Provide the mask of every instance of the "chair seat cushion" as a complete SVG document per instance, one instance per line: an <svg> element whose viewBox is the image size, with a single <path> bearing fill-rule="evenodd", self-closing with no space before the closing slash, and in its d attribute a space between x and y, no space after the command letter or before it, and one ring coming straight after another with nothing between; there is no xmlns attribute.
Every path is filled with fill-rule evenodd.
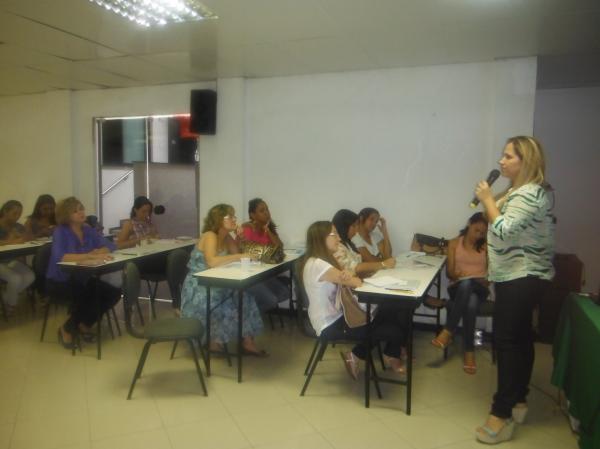
<svg viewBox="0 0 600 449"><path fill-rule="evenodd" d="M199 320L192 318L165 318L152 321L145 326L144 331L144 338L170 339L196 338L202 336L204 332L204 328L202 324Z"/></svg>

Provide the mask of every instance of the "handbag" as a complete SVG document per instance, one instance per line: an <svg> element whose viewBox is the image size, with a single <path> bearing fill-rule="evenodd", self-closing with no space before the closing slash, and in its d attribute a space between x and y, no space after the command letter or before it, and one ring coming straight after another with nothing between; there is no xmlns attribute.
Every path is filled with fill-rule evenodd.
<svg viewBox="0 0 600 449"><path fill-rule="evenodd" d="M356 298L348 286L339 285L336 294L336 308L341 306L346 324L350 328L354 328L364 326L367 322L367 317L366 313L359 305Z"/></svg>
<svg viewBox="0 0 600 449"><path fill-rule="evenodd" d="M255 259L267 264L277 264L282 262L286 258L282 246L267 245L251 241L242 241L241 248L242 252L251 254Z"/></svg>
<svg viewBox="0 0 600 449"><path fill-rule="evenodd" d="M447 255L448 241L442 237L440 238L418 233L416 233L413 238L411 245L411 251L417 251L426 253L428 255Z"/></svg>

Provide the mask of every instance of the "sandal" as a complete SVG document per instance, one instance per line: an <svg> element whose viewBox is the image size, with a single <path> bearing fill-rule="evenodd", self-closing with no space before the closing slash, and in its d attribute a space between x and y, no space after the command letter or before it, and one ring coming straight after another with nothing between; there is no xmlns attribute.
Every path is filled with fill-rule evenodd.
<svg viewBox="0 0 600 449"><path fill-rule="evenodd" d="M384 362L384 366L387 368L391 368L395 373L402 374L406 374L406 368L401 359L388 356L384 354L383 357Z"/></svg>
<svg viewBox="0 0 600 449"><path fill-rule="evenodd" d="M258 357L259 358L265 358L269 357L269 353L264 350L260 350L252 351L245 348L242 348L242 355Z"/></svg>
<svg viewBox="0 0 600 449"><path fill-rule="evenodd" d="M431 340L431 344L437 348L442 350L447 348L447 347L451 345L452 341L452 338L449 338L447 342L448 343L444 343L440 340L439 340L437 336L435 338Z"/></svg>
<svg viewBox="0 0 600 449"><path fill-rule="evenodd" d="M58 331L58 338L59 344L60 344L66 349L67 349L71 350L76 348L76 345L74 341L69 342L65 342L64 339L61 328L59 328Z"/></svg>
<svg viewBox="0 0 600 449"><path fill-rule="evenodd" d="M503 425L499 430L495 432L490 428L486 425L477 428L476 433L476 439L480 442L487 444L497 444L512 439L513 434L514 430L514 420L510 418L505 421Z"/></svg>
<svg viewBox="0 0 600 449"><path fill-rule="evenodd" d="M357 357L351 352L343 353L345 352L340 352L340 355L343 361L347 371L349 375L354 381L358 381L359 366Z"/></svg>

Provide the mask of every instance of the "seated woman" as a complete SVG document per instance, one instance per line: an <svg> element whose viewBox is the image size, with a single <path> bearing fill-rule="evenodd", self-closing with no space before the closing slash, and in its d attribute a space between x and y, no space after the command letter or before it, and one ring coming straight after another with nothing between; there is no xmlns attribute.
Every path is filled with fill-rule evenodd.
<svg viewBox="0 0 600 449"><path fill-rule="evenodd" d="M270 245L283 248L283 244L278 235L277 231L277 227L272 220L268 206L261 198L256 198L249 201L248 210L250 221L243 224L241 238L245 241L255 242L262 245ZM280 278L276 277L267 280L248 289L249 293L255 297L258 306L260 310L265 311L276 308L279 303L288 299L290 294L288 286Z"/></svg>
<svg viewBox="0 0 600 449"><path fill-rule="evenodd" d="M55 200L51 195L43 194L37 198L32 214L28 218L25 223L25 227L27 234L31 236L33 239L43 237L49 237L51 236L56 225L55 214Z"/></svg>
<svg viewBox="0 0 600 449"><path fill-rule="evenodd" d="M310 321L317 335L336 335L343 334L353 339L364 339L366 335L366 326L351 328L347 326L341 309L336 306L336 294L340 284L354 288L362 285L362 280L347 270L342 270L334 256L340 243L340 238L335 227L330 221L319 221L312 224L307 230L306 252L302 262L300 273L309 302L308 313ZM384 307L379 307L375 314L372 324L373 341L385 341L384 360L396 373L404 373L404 367L400 358L404 332L399 314ZM359 359L365 360L367 356L367 347L360 342L349 353L341 353L348 373L355 381L358 377Z"/></svg>
<svg viewBox="0 0 600 449"><path fill-rule="evenodd" d="M3 295L6 311L8 315L13 315L15 311L19 293L23 291L34 282L35 276L32 270L24 263L18 260L0 262L0 279L6 282L6 289ZM24 227L18 223L22 213L22 205L19 201L13 200L8 200L0 209L0 245L16 244L23 243L29 240Z"/></svg>
<svg viewBox="0 0 600 449"><path fill-rule="evenodd" d="M353 243L361 255L364 262L379 262L388 259L392 256L392 247L388 232L385 218L381 217L379 213L376 209L368 207L363 209L359 213L359 222L358 231L352 239Z"/></svg>
<svg viewBox="0 0 600 449"><path fill-rule="evenodd" d="M152 214L153 204L146 196L138 196L134 201L130 214L130 219L124 222L120 232L117 237L117 248L127 248L135 246L146 240L157 239L159 236L156 227L152 222Z"/></svg>
<svg viewBox="0 0 600 449"><path fill-rule="evenodd" d="M244 257L251 257L247 254L239 253L238 241L229 234L237 230L235 212L232 206L220 204L211 208L205 218L201 236L196 246L192 251L188 265L188 273L184 281L181 296L181 316L197 318L206 324L206 315L207 295L205 287L198 284L192 273L238 261ZM237 340L238 312L238 295L236 290L224 288L211 288L211 342L209 342L211 350L221 350L223 344ZM244 298L243 315L243 349L246 354L266 357L267 353L258 349L254 339L262 330L263 325L257 305L253 298L246 293Z"/></svg>
<svg viewBox="0 0 600 449"><path fill-rule="evenodd" d="M56 217L57 225L54 231L50 260L46 276L48 294L71 298L72 304L69 317L58 330L58 341L66 348L71 350L74 346L74 337L79 334L86 336L90 335L91 328L99 318L98 311L103 314L119 301L121 293L120 289L111 285L104 281L78 273L71 276L60 269L58 262L94 263L112 260L110 253L115 249L114 244L104 239L92 228L85 223L86 216L83 204L76 197L69 197L56 204Z"/></svg>
<svg viewBox="0 0 600 449"><path fill-rule="evenodd" d="M396 263L395 259L391 257L383 261L369 262L364 262L361 255L352 241L357 232L359 224L359 216L355 213L346 209L337 211L333 218L332 222L338 232L341 241L337 251L333 254L336 260L342 269L347 270L362 278L367 277L381 269L394 267Z"/></svg>
<svg viewBox="0 0 600 449"><path fill-rule="evenodd" d="M450 296L454 303L449 312L445 327L432 341L433 346L443 349L449 345L461 319L463 324L464 371L468 374L476 374L476 368L474 349L474 337L476 317L479 304L486 299L489 294L487 276L487 249L486 245L487 221L482 213L478 212L472 215L469 219L466 227L460 231L460 235L449 242L447 261L447 276L452 282L448 289Z"/></svg>

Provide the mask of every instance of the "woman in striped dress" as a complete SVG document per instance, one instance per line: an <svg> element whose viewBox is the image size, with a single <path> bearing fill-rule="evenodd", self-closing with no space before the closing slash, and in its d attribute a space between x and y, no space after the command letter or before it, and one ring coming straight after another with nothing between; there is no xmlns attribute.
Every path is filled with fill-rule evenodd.
<svg viewBox="0 0 600 449"><path fill-rule="evenodd" d="M508 139L499 163L502 175L510 181L509 189L494 197L486 181L479 182L475 192L485 210L490 224L488 230L488 279L495 284L496 297L494 321L498 376L497 391L494 396L490 415L485 425L477 429L476 436L479 441L493 444L512 439L514 424L523 422L528 411L526 399L534 360L534 351L532 327L532 311L554 274L552 260L554 249L554 220L551 212L552 204L549 185L545 179L545 156L541 145L534 137L518 136Z"/></svg>

